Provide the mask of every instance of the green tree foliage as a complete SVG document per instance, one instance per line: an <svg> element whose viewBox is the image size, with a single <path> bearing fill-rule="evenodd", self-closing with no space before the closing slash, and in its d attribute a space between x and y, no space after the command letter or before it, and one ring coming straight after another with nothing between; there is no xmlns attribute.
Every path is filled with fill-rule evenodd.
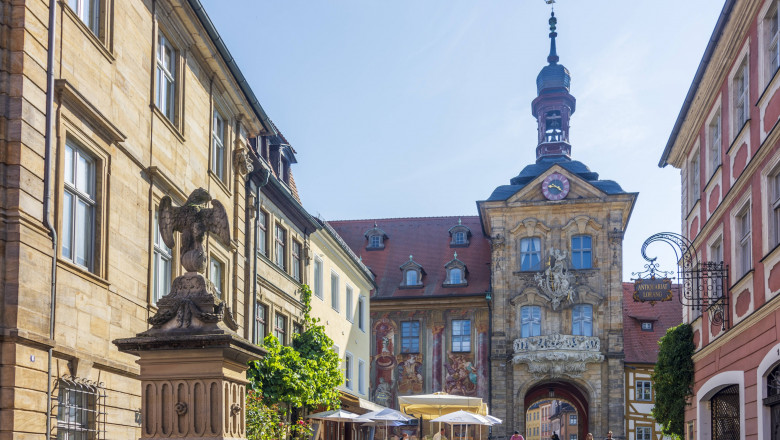
<svg viewBox="0 0 780 440"><path fill-rule="evenodd" d="M290 408L301 408L309 410L319 407L334 408L339 407L339 391L335 388L343 382L343 377L338 356L332 348L334 342L328 337L318 319L311 318L311 291L308 286L303 285L301 298L304 308L304 332L293 336L292 346L283 346L273 334L265 338L263 345L269 352L262 360L252 362L247 373L253 389L261 393L264 401L271 405L283 404Z"/></svg>
<svg viewBox="0 0 780 440"><path fill-rule="evenodd" d="M694 367L692 356L694 352L693 335L692 327L688 324L681 324L675 327L668 329L666 334L659 341L659 349L658 360L652 376L655 388L655 403L652 414L656 421L662 425L663 434L679 438L684 438L684 415L688 400L693 394Z"/></svg>

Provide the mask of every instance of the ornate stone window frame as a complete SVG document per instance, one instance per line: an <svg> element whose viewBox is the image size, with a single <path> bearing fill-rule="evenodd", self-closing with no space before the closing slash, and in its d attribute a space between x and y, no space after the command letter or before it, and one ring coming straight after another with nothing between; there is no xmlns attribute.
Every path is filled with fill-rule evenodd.
<svg viewBox="0 0 780 440"><path fill-rule="evenodd" d="M591 267L584 269L575 269L572 263L571 268L575 270L586 270L597 269L599 266L598 252L600 236L603 226L591 217L585 215L581 215L573 218L562 227L562 232L568 245L571 246L573 242L572 239L577 236L591 236ZM573 249L569 248L569 255L571 259Z"/></svg>
<svg viewBox="0 0 780 440"><path fill-rule="evenodd" d="M412 255L410 255L409 260L399 267L402 273L401 283L399 287L403 289L404 288L412 289L415 288L421 288L424 286L423 279L426 273L422 266L414 261ZM407 274L410 270L416 272L417 276L416 278L418 283L413 285L408 283Z"/></svg>
<svg viewBox="0 0 780 440"><path fill-rule="evenodd" d="M385 231L378 227L376 223L374 223L374 227L366 231L364 235L367 241L366 250L371 251L378 250L382 250L386 247L384 241L390 237L385 233Z"/></svg>
<svg viewBox="0 0 780 440"><path fill-rule="evenodd" d="M462 224L462 220L458 219L458 224L450 228L448 232L451 238L450 246L451 248L458 247L468 247L470 243L470 238L472 235L471 230L466 226Z"/></svg>

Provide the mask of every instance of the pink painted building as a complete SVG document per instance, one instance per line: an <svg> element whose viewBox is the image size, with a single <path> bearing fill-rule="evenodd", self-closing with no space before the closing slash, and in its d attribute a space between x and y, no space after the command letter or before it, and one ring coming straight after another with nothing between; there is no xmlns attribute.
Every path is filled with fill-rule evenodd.
<svg viewBox="0 0 780 440"><path fill-rule="evenodd" d="M694 396L686 414L686 439L780 439L780 309L780 131L777 127L780 119L780 27L779 0L727 0L683 105L659 165L670 165L681 170L683 235L692 242L700 262L726 263L728 270L721 294L709 289L698 290L705 297L718 298L716 305L725 307L722 314L683 306L683 320L694 325L695 375Z"/></svg>

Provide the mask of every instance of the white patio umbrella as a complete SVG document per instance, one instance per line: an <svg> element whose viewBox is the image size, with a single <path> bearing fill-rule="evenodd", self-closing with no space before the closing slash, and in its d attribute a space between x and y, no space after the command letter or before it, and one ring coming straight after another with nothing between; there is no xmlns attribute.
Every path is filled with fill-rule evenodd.
<svg viewBox="0 0 780 440"><path fill-rule="evenodd" d="M485 415L484 417L493 423L490 424L494 425L498 424L502 424L503 422L502 420L495 417L491 415Z"/></svg>
<svg viewBox="0 0 780 440"><path fill-rule="evenodd" d="M483 403L481 398L449 394L444 392L437 392L432 394L400 396L398 398L400 409L407 414L413 414L426 420L430 421L435 418L459 410L465 410L481 414L488 414L487 407Z"/></svg>
<svg viewBox="0 0 780 440"><path fill-rule="evenodd" d="M387 432L388 422L408 422L411 418L396 410L389 408L384 408L386 409L371 412L361 415L362 418L366 418L375 421L385 421L385 440L387 440Z"/></svg>
<svg viewBox="0 0 780 440"><path fill-rule="evenodd" d="M446 423L452 425L466 425L466 426L474 424L479 425L490 425L494 424L484 416L461 410L460 410L434 419L433 418L432 422ZM481 429L480 431L480 440L481 438Z"/></svg>
<svg viewBox="0 0 780 440"><path fill-rule="evenodd" d="M340 438L340 422L365 422L370 420L368 419L362 418L357 414L347 411L338 409L340 410L326 411L309 415L308 418L330 421L335 421L337 424L337 440Z"/></svg>

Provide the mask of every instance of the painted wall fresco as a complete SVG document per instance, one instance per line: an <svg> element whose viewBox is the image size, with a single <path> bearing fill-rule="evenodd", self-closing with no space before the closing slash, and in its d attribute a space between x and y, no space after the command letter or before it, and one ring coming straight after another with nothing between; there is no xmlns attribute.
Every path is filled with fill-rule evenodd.
<svg viewBox="0 0 780 440"><path fill-rule="evenodd" d="M394 408L398 407L397 397L401 395L426 394L441 391L454 394L488 398L488 370L489 364L488 309L453 309L446 310L425 310L382 312L372 312L371 385L372 400L378 404ZM471 319L471 346L468 352L452 352L452 319ZM420 322L419 353L401 353L400 332L401 322L415 320Z"/></svg>

